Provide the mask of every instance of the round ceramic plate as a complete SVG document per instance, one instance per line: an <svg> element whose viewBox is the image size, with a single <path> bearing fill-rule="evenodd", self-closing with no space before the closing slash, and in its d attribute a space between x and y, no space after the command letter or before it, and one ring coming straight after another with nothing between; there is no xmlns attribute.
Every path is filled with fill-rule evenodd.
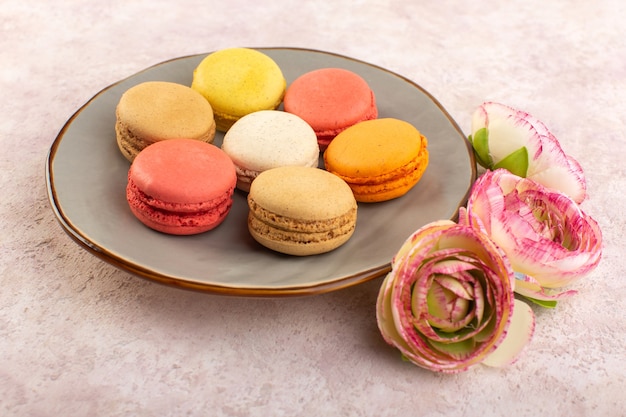
<svg viewBox="0 0 626 417"><path fill-rule="evenodd" d="M118 150L114 130L116 106L122 94L133 85L150 80L161 80L190 85L193 71L206 54L174 59L149 68L101 91L71 117L54 142L48 156L46 176L51 204L64 230L83 247L113 265L147 279L184 288L222 294L254 296L279 296L313 294L344 288L386 274L393 256L407 237L422 225L435 220L455 218L459 207L465 204L469 190L476 177L476 168L472 152L463 133L450 116L430 94L408 79L371 64L327 52L289 48L259 48L263 52L273 58L282 69L288 84L301 74L318 68L339 67L356 72L368 82L376 96L380 117L392 117L410 122L429 139L430 164L420 182L403 197L387 202L359 205L356 231L348 242L330 253L306 257L294 257L272 252L256 243L248 234L246 195L236 190L233 207L226 220L214 230L196 236L173 236L159 233L145 227L130 212L125 197L125 190L129 163ZM220 146L224 134L217 133L214 144Z"/></svg>

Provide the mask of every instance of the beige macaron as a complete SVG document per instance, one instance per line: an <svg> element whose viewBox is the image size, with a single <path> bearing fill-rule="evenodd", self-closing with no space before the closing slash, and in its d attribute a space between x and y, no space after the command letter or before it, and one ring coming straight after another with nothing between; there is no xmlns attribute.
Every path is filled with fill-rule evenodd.
<svg viewBox="0 0 626 417"><path fill-rule="evenodd" d="M221 148L233 161L237 170L237 188L248 193L252 181L263 171L277 167L294 165L298 166L317 167L319 163L320 151L315 132L308 123L296 115L276 110L265 110L248 114L237 121L225 134Z"/></svg>
<svg viewBox="0 0 626 417"><path fill-rule="evenodd" d="M216 130L216 126L211 106L203 96L189 87L178 83L158 81L151 81L141 83L130 88L123 93L116 108L116 121L115 128L118 147L125 158L132 162L139 152L149 145L162 140L175 139L192 139L212 143Z"/></svg>
<svg viewBox="0 0 626 417"><path fill-rule="evenodd" d="M357 203L349 186L342 180L336 176L318 168L295 166L284 166L263 171L252 183L248 197L249 212L248 226L251 236L260 244L272 250L286 254L300 256L314 255L332 251L347 242L354 233L357 219Z"/></svg>

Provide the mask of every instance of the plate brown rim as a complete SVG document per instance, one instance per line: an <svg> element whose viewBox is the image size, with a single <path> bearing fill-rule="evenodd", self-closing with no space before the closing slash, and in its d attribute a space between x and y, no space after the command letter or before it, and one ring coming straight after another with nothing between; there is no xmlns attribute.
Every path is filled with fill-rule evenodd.
<svg viewBox="0 0 626 417"><path fill-rule="evenodd" d="M299 296L319 294L342 289L384 276L391 270L390 262L373 269L367 270L331 281L316 284L274 288L250 287L238 287L190 281L156 272L111 253L105 248L95 244L77 228L65 214L58 201L54 181L53 162L58 148L68 128L84 109L106 91L127 80L151 69L177 61L206 55L210 53L195 54L177 57L157 63L103 88L78 109L65 123L52 143L46 159L46 183L49 202L54 213L63 230L78 244L92 254L104 261L120 269L150 281L173 287L207 293L235 296L272 297ZM310 52L330 55L371 67L390 74L403 80L427 96L448 120L461 136L466 137L459 126L436 98L412 80L377 65L336 53L307 48L287 47L250 47L259 50L289 50ZM457 220L459 208L466 204L471 188L477 177L477 170L473 150L468 140L464 141L470 159L471 171L470 185L450 220Z"/></svg>

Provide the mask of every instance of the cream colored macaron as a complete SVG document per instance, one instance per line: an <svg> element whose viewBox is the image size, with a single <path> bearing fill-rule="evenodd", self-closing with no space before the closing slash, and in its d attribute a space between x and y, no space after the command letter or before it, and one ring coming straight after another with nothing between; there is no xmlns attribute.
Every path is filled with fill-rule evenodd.
<svg viewBox="0 0 626 417"><path fill-rule="evenodd" d="M296 166L285 166L264 171L252 183L248 197L249 212L248 226L251 236L262 245L274 251L297 256L314 255L331 251L346 243L354 233L357 219L357 203L349 186L340 178L321 169Z"/></svg>
<svg viewBox="0 0 626 417"><path fill-rule="evenodd" d="M276 110L266 110L252 113L245 116L238 120L225 134L221 148L233 161L237 170L237 188L248 193L252 182L261 172L282 166L295 166L318 167L320 152L315 132L309 124L296 115Z"/></svg>
<svg viewBox="0 0 626 417"><path fill-rule="evenodd" d="M162 140L175 139L188 139L199 140L203 142L212 143L216 130L216 125L212 109L210 105L203 96L189 87L178 83L158 81L151 81L138 84L125 91L121 97L116 108L116 121L115 128L117 142L121 152L131 163L139 152L149 145Z"/></svg>

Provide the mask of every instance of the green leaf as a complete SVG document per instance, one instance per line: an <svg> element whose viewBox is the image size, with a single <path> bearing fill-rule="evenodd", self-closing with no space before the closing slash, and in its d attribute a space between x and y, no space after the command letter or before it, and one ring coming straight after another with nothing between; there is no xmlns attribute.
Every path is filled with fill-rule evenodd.
<svg viewBox="0 0 626 417"><path fill-rule="evenodd" d="M533 298L526 296L522 296L526 299L532 302L533 303L545 308L555 308L557 304L557 300L541 300Z"/></svg>
<svg viewBox="0 0 626 417"><path fill-rule="evenodd" d="M526 147L522 147L517 150L513 152L494 165L493 169L503 168L518 176L522 177L526 177L528 169L528 152Z"/></svg>
<svg viewBox="0 0 626 417"><path fill-rule="evenodd" d="M489 152L488 141L488 132L487 128L481 128L475 132L474 136L469 135L469 139L472 144L477 161L480 165L488 169L491 169L493 164L493 160Z"/></svg>

